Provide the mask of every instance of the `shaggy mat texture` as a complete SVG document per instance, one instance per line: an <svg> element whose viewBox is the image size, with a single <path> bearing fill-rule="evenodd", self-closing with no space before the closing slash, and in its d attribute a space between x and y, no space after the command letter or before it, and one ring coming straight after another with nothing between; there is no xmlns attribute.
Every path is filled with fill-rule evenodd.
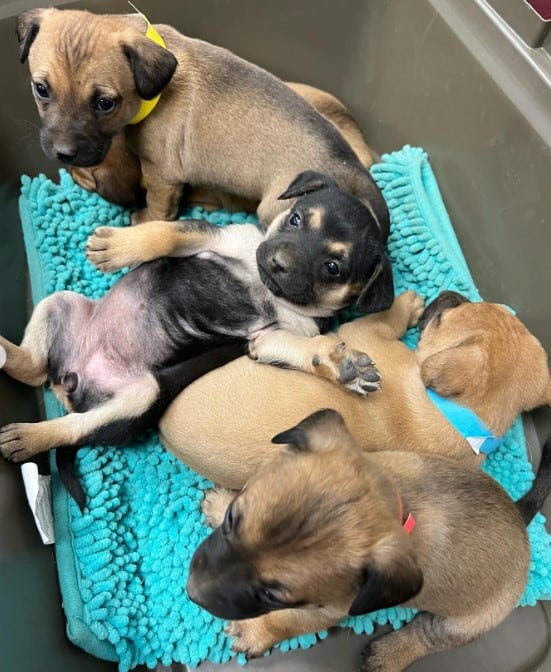
<svg viewBox="0 0 551 672"><path fill-rule="evenodd" d="M200 503L209 483L164 451L153 431L128 449L87 447L79 452L78 467L90 505L82 515L54 474L53 482L58 568L69 638L80 647L101 658L118 661L121 672L140 664L182 662L195 666L203 660L226 661L233 656L221 622L189 601L185 592L188 567L194 548L209 534L201 519ZM393 264L397 294L412 288L431 301L442 289L457 290L473 300L480 299L455 236L425 152L408 146L385 157L371 169L390 207L392 225L388 249ZM103 295L121 274L101 275L87 261L84 254L86 239L98 225L127 226L129 213L82 189L62 169L59 184L43 176L22 179L20 208L35 303L54 291L72 289L95 299ZM484 466L516 499L528 489L533 477L519 418L509 432L502 447L488 458ZM551 542L540 513L529 527L533 558L528 583L521 604L532 605L539 599L551 599ZM415 614L410 610L395 608L343 621L357 633L371 633L378 623L400 627ZM220 225L256 220L251 214L206 213L196 208L184 212L186 217L203 218ZM312 646L325 632L282 643L280 649ZM50 392L45 394L48 417L55 417L63 412ZM411 329L405 340L413 348L417 335Z"/></svg>

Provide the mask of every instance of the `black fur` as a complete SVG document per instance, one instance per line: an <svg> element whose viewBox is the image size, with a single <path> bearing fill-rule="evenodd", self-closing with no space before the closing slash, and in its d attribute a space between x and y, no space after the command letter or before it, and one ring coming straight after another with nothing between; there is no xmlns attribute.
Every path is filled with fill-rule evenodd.
<svg viewBox="0 0 551 672"><path fill-rule="evenodd" d="M359 615L394 606L404 603L419 593L423 585L423 575L414 558L410 555L405 555L395 560L391 559L384 565L370 564L364 570L363 582L358 593L349 610L349 615Z"/></svg>
<svg viewBox="0 0 551 672"><path fill-rule="evenodd" d="M349 289L328 312L332 314L356 302L358 311L364 313L378 312L390 308L394 299L394 289L391 265L385 251L386 236L382 235L379 225L369 208L357 198L340 189L334 180L325 175L312 171L306 171L297 176L280 198L297 199L287 217L279 225L276 231L269 231L266 239L257 249L257 260L262 280L273 294L298 306L309 307L322 305L323 298L333 289ZM338 274L330 273L327 266L333 263L338 263ZM304 269L300 277L294 272L296 268Z"/></svg>
<svg viewBox="0 0 551 672"><path fill-rule="evenodd" d="M31 9L19 14L16 21L16 33L18 42L20 46L20 62L23 63L27 60L30 49L40 29L40 15L43 10L39 9Z"/></svg>
<svg viewBox="0 0 551 672"><path fill-rule="evenodd" d="M176 57L168 50L153 42L149 38L145 38L137 45L124 45L123 50L132 71L137 92L145 100L150 100L159 94L171 80L178 64Z"/></svg>
<svg viewBox="0 0 551 672"><path fill-rule="evenodd" d="M520 499L516 503L518 509L527 526L536 514L542 507L551 490L551 435L547 439L543 447L541 459L535 478L529 491Z"/></svg>
<svg viewBox="0 0 551 672"><path fill-rule="evenodd" d="M445 311L449 310L469 301L465 296L453 291L443 291L430 303L426 306L418 322L419 333L422 333L430 321L435 320L437 327L440 323L441 318Z"/></svg>

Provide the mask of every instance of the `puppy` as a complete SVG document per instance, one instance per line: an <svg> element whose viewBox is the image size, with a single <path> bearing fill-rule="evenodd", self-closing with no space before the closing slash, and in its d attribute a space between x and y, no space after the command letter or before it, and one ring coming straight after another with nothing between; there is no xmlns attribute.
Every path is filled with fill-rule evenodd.
<svg viewBox="0 0 551 672"><path fill-rule="evenodd" d="M128 148L123 133L112 138L112 143L102 163L93 167L69 166L69 171L75 182L89 191L96 192L108 201L126 206L141 205L145 195L145 184L142 177L139 158ZM332 122L357 155L364 167L368 168L373 162L373 157L358 126L343 103L330 94L315 87L287 81L286 85L310 103L319 113ZM254 212L259 204L212 189L196 188L183 193L185 202L191 205L200 205L209 210L223 209L236 212L241 211Z"/></svg>
<svg viewBox="0 0 551 672"><path fill-rule="evenodd" d="M261 282L254 253L263 235L255 225L235 225L221 228L203 221L188 220L178 223L181 235L187 237L189 254L187 258L164 258L142 265L123 276L101 301L92 301L74 292L59 292L41 301L34 310L20 347L0 337L0 359L7 374L22 382L36 386L49 382L60 400L71 413L64 417L32 424L19 423L7 425L0 430L0 452L9 460L20 462L50 448L77 447L89 444L111 445L126 441L145 427L154 424L168 403L194 378L244 352L244 347L217 350L210 355L204 351L223 344L240 342L276 328L292 330L306 340L318 333L317 323L311 318L297 314L275 299ZM351 385L365 393L379 388L379 375L366 355L357 352L359 378ZM350 385L349 366L343 358L331 377ZM84 493L71 485L70 460L66 481L78 503L83 507ZM204 238L209 241L208 255L202 254ZM293 361L279 360L282 365L294 366L299 357ZM345 382L339 367L347 372ZM327 366L337 363L334 356Z"/></svg>
<svg viewBox="0 0 551 672"><path fill-rule="evenodd" d="M235 650L255 657L283 639L328 628L346 617L402 604L422 611L414 620L400 630L371 641L364 653L361 672L399 672L427 654L467 644L497 625L514 609L525 587L530 560L526 527L551 490L551 439L546 444L540 468L531 490L516 505L490 476L443 458L396 451L366 454L349 433L341 416L333 410L320 411L272 439L277 444L288 444L269 459L230 502L223 516L217 515L227 499L223 492L213 493L207 506L214 524L221 525L195 550L186 587L191 599L215 615L232 621L228 627Z"/></svg>
<svg viewBox="0 0 551 672"><path fill-rule="evenodd" d="M262 228L272 230L287 227L317 229L327 219L336 230L362 230L366 245L354 249L353 264L381 267L380 280L391 283L390 264L383 251L389 228L389 213L381 193L360 159L333 123L278 78L226 50L182 35L169 25L150 26L142 15L96 15L78 10L33 9L18 15L17 30L22 62L28 59L34 96L42 120L41 143L46 154L72 166L91 167L102 163L115 136L123 132L129 147L138 158L147 189L147 208L134 216L133 223L176 219L184 184L216 189L259 203L257 212ZM307 212L297 218L295 202L304 193L310 194ZM330 250L337 258L350 252L345 245ZM146 228L154 247L157 231ZM393 296L387 291L385 309L390 306ZM338 275L337 263L328 273ZM311 172L324 175L310 180ZM287 187L296 178L294 190ZM132 239L135 229L126 233Z"/></svg>
<svg viewBox="0 0 551 672"><path fill-rule="evenodd" d="M358 319L343 325L336 334L326 334L312 339L310 348L301 348L302 362L318 364L311 369L324 369L331 356L327 351L338 352L345 360L348 347L367 352L376 363L382 378L382 390L366 400L347 393L321 379L298 372L258 366L247 358L240 358L198 380L173 402L160 422L161 437L166 447L189 466L221 486L239 489L274 452L270 437L316 410L329 404L343 415L351 432L364 451L408 449L416 452L449 457L466 465L478 466L488 448L496 445L490 436L501 437L520 413L551 402L551 384L547 356L539 341L504 307L486 302L470 303L458 294L445 292L423 311L423 300L412 292L406 292L397 298L390 310ZM442 397L470 410L486 427L467 439L442 412L442 401L428 396L426 388L431 388ZM415 352L398 340L420 318L421 337Z"/></svg>

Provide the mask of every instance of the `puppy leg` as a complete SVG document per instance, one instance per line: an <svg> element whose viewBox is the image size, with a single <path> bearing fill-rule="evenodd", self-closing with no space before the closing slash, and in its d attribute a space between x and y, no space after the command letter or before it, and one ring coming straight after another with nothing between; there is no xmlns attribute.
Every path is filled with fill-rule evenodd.
<svg viewBox="0 0 551 672"><path fill-rule="evenodd" d="M221 228L202 220L183 220L175 222L158 221L131 228L99 227L88 240L86 253L88 260L102 272L112 272L127 266L132 266L164 256L182 257L195 255L204 252L210 252L243 257L244 233L252 234L253 241L258 244L262 238L261 234L254 225L232 225ZM254 259L254 249L250 251Z"/></svg>
<svg viewBox="0 0 551 672"><path fill-rule="evenodd" d="M508 611L496 617L495 613L480 614L456 618L439 616L428 613L422 613L409 624L397 631L372 640L362 652L362 664L359 672L400 672L407 669L411 664L429 654L464 645L474 640L495 626L507 615Z"/></svg>
<svg viewBox="0 0 551 672"><path fill-rule="evenodd" d="M347 610L338 606L330 607L299 609L286 609L272 612L256 618L230 622L226 628L226 633L233 638L232 649L238 652L245 653L248 658L257 657L277 643L300 635L318 632L334 625L347 615Z"/></svg>
<svg viewBox="0 0 551 672"><path fill-rule="evenodd" d="M358 318L341 326L337 332L340 339L346 342L350 333L354 333L356 337L363 330L370 334L376 334L380 337L391 340L401 339L409 328L415 326L423 312L424 306L423 299L413 291L408 290L396 298L388 310Z"/></svg>
<svg viewBox="0 0 551 672"><path fill-rule="evenodd" d="M250 344L250 356L259 362L304 371L337 383L362 396L381 389L381 377L370 357L364 353L350 348L335 334L318 335L312 338L301 336L285 330L274 330L260 333Z"/></svg>
<svg viewBox="0 0 551 672"><path fill-rule="evenodd" d="M0 364L4 359L3 370L14 379L28 385L36 387L45 383L47 378L47 368L50 345L56 332L56 326L57 318L53 319L54 314L63 316L65 302L73 296L73 292L59 292L48 297L37 304L27 325L21 345L17 346L6 339L0 336Z"/></svg>
<svg viewBox="0 0 551 672"><path fill-rule="evenodd" d="M20 462L30 459L33 455L54 448L64 446L81 446L95 441L97 436L101 436L101 428L119 422L129 423L141 416L151 407L158 397L159 389L157 382L151 374L147 374L117 391L108 401L88 411L81 413L72 413L56 419L33 423L14 423L0 428L0 451L4 458L14 462Z"/></svg>
<svg viewBox="0 0 551 672"><path fill-rule="evenodd" d="M47 358L38 346L37 348L26 345L17 346L0 335L0 367L12 378L30 386L37 387L45 383L47 376Z"/></svg>
<svg viewBox="0 0 551 672"><path fill-rule="evenodd" d="M155 220L165 220L172 221L177 219L179 209L184 187L184 183L171 184L159 175L155 165L142 160L141 167L144 181L147 187L146 199L147 207L134 213L131 218L132 225L142 224Z"/></svg>

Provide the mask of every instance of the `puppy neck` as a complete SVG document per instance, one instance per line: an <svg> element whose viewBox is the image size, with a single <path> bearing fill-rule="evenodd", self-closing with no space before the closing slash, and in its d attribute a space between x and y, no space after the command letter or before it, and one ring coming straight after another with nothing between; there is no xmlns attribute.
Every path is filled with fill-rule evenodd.
<svg viewBox="0 0 551 672"><path fill-rule="evenodd" d="M487 455L492 452L501 445L503 441L501 437L497 436L474 411L467 407L459 404L447 397L443 397L433 390L427 387L427 394L432 403L437 407L442 414L458 433L462 435L476 455L482 454Z"/></svg>

